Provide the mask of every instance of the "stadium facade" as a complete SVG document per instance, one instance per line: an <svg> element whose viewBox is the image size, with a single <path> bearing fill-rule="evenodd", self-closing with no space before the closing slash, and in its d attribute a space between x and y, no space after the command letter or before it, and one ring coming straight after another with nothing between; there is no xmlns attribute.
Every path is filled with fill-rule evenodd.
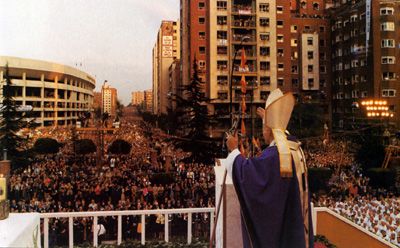
<svg viewBox="0 0 400 248"><path fill-rule="evenodd" d="M13 91L13 97L18 106L23 106L32 107L33 115L36 122L43 126L66 126L75 123L80 115L92 109L95 84L95 79L90 75L78 69L65 65L45 61L21 58L0 56L0 80L2 89L5 82L5 68L8 63L9 75L11 79Z"/></svg>

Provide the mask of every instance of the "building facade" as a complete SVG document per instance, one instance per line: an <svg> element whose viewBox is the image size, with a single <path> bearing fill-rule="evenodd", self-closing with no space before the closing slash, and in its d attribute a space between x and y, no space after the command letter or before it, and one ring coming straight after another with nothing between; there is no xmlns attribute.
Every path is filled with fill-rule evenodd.
<svg viewBox="0 0 400 248"><path fill-rule="evenodd" d="M153 61L153 109L153 114L157 115L166 114L168 109L170 92L169 91L170 80L169 75L169 69L173 61L180 58L180 28L179 21L162 21L152 53Z"/></svg>
<svg viewBox="0 0 400 248"><path fill-rule="evenodd" d="M102 98L102 113L107 113L112 117L116 117L117 99L117 91L116 89L111 87L105 82L102 87L102 92L101 90Z"/></svg>
<svg viewBox="0 0 400 248"><path fill-rule="evenodd" d="M65 65L43 61L13 57L1 57L0 58L0 80L2 88L5 81L5 67L7 63L14 93L13 97L17 104L21 106L32 106L34 120L42 126L64 126L74 124L81 114L92 110L93 98L93 91L95 87L95 79L90 75L80 70Z"/></svg>
<svg viewBox="0 0 400 248"><path fill-rule="evenodd" d="M379 100L387 102L389 113L393 114L393 118L380 116L377 118L399 128L400 102L399 92L400 88L400 68L399 64L400 58L400 0L360 0L358 1L337 1L332 11L332 43L333 97L333 122L335 129L346 129L351 128L355 125L360 125L368 121L365 109L360 103L365 100Z"/></svg>
<svg viewBox="0 0 400 248"><path fill-rule="evenodd" d="M191 80L193 73L193 64L196 59L198 66L198 77L205 83L207 79L206 60L207 62L207 40L209 29L207 16L208 12L209 2L204 0L192 0L194 1L181 0L180 18L181 22L181 68L182 66L181 72L182 84L188 84Z"/></svg>
<svg viewBox="0 0 400 248"><path fill-rule="evenodd" d="M153 111L153 91L151 90L147 90L145 91L144 92L144 111L152 113Z"/></svg>
<svg viewBox="0 0 400 248"><path fill-rule="evenodd" d="M132 92L132 93L131 96L132 94L131 104L136 106L142 104L144 100L144 91L134 91L136 92Z"/></svg>
<svg viewBox="0 0 400 248"><path fill-rule="evenodd" d="M249 125L260 128L261 122L254 123L256 108L263 105L270 92L278 87L285 92L292 91L298 97L298 101L316 103L323 107L326 114L325 119L329 122L330 107L329 103L331 78L329 56L329 22L327 9L332 6L330 1L322 0L315 1L259 0L209 0L207 8L207 59L206 63L207 87L207 95L212 101L209 107L211 113L227 120L220 122L221 126L215 130L221 133L230 124L229 115L231 100L233 104L233 111L238 109L241 96L240 82L243 72L239 67L242 55L240 50L244 49L247 62L247 67L244 73L247 85L246 99Z"/></svg>

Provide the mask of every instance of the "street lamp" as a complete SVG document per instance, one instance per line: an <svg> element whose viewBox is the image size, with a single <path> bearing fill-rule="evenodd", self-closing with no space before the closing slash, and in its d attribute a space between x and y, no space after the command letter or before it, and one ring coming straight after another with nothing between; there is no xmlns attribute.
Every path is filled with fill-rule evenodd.
<svg viewBox="0 0 400 248"><path fill-rule="evenodd" d="M250 40L250 37L248 36L243 36L238 47L239 48L235 48L232 63L231 69L229 86L230 92L230 103L229 108L231 123L232 126L233 122L233 111L232 113L233 105L232 107L233 101L232 99L233 95L233 88L232 90L233 82L233 76L234 66L237 54L239 50L243 43L244 42Z"/></svg>

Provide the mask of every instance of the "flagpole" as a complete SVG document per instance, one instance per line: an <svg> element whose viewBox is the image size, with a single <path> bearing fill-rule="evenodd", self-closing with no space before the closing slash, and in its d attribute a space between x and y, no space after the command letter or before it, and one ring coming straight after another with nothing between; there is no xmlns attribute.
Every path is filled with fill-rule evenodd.
<svg viewBox="0 0 400 248"><path fill-rule="evenodd" d="M230 99L229 110L230 114L231 126L233 123L233 78L234 66L238 51L240 50L243 43L244 42L250 39L250 37L248 36L243 36L239 45L239 48L235 48L234 50L234 54L231 67L230 79L229 82L230 95Z"/></svg>

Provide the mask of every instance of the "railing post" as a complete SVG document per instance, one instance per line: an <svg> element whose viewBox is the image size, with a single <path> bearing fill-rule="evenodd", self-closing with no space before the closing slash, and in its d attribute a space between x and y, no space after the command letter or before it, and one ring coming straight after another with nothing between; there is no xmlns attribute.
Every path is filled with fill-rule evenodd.
<svg viewBox="0 0 400 248"><path fill-rule="evenodd" d="M49 219L45 217L44 220L44 248L49 248Z"/></svg>
<svg viewBox="0 0 400 248"><path fill-rule="evenodd" d="M117 242L118 245L121 245L122 241L122 216L120 215L118 215L118 227Z"/></svg>
<svg viewBox="0 0 400 248"><path fill-rule="evenodd" d="M93 219L93 246L96 247L98 246L98 235L97 237L98 232L97 227L98 221L98 217L96 216L94 216Z"/></svg>
<svg viewBox="0 0 400 248"><path fill-rule="evenodd" d="M311 208L312 220L313 232L315 236L317 232L317 213L313 203L311 203Z"/></svg>
<svg viewBox="0 0 400 248"><path fill-rule="evenodd" d="M212 236L212 234L214 226L214 212L212 211L210 211L210 239Z"/></svg>
<svg viewBox="0 0 400 248"><path fill-rule="evenodd" d="M187 226L188 224L187 228L188 232L187 241L188 244L191 244L192 240L192 213L190 213L192 212L188 213L188 221Z"/></svg>
<svg viewBox="0 0 400 248"><path fill-rule="evenodd" d="M72 248L73 248L74 239L73 234L73 217L69 217L69 222L68 220L69 226L69 247Z"/></svg>
<svg viewBox="0 0 400 248"><path fill-rule="evenodd" d="M142 214L141 217L141 244L144 245L145 245L145 214Z"/></svg>
<svg viewBox="0 0 400 248"><path fill-rule="evenodd" d="M169 240L169 215L167 214L165 214L165 223L164 221L165 225L164 223L165 233L165 242L167 242L168 244Z"/></svg>

